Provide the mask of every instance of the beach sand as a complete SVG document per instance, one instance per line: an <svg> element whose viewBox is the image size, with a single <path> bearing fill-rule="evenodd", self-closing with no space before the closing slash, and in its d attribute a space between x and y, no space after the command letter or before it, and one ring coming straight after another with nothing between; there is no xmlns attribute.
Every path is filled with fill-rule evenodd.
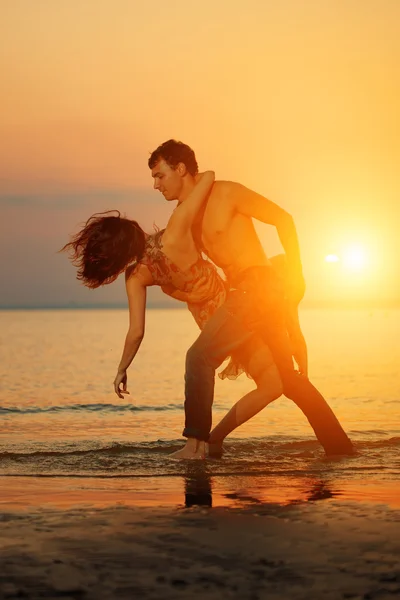
<svg viewBox="0 0 400 600"><path fill-rule="evenodd" d="M166 599L186 598L295 599L392 599L400 595L400 512L396 503L369 502L367 493L362 501L351 500L349 496L292 500L288 502L257 500L248 489L240 494L214 494L210 508L210 496L186 489L186 495L173 494L173 482L164 495L151 492L147 483L113 493L113 482L89 491L79 482L11 478L0 504L0 598L51 598L103 600L133 598Z"/></svg>

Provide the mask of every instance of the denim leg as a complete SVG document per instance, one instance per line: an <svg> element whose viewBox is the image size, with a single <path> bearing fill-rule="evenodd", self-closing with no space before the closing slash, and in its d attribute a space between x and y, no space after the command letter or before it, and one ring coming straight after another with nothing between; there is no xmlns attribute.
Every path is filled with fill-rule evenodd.
<svg viewBox="0 0 400 600"><path fill-rule="evenodd" d="M186 356L185 383L185 427L183 433L183 437L193 437L199 440L207 441L211 430L212 420L212 406L214 395L215 371L228 356L243 343L249 340L253 335L240 320L229 312L224 304L213 315L195 342L189 349Z"/></svg>

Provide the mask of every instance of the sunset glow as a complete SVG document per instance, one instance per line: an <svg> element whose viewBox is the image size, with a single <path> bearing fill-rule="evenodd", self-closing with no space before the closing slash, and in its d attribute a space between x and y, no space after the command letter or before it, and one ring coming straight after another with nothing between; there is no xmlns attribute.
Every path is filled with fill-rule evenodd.
<svg viewBox="0 0 400 600"><path fill-rule="evenodd" d="M361 246L356 245L352 245L344 249L342 253L338 254L328 254L325 258L326 263L340 263L346 270L351 271L360 271L368 267L368 257L365 249Z"/></svg>
<svg viewBox="0 0 400 600"><path fill-rule="evenodd" d="M400 341L400 0L142 0L0 0L0 368L0 521L1 555L0 598L86 598L90 600L253 598L393 598L400 589L400 535Z"/></svg>
<svg viewBox="0 0 400 600"><path fill-rule="evenodd" d="M359 246L353 246L347 249L346 249L343 255L343 264L348 270L355 271L364 270L367 266L367 256L365 251L363 247Z"/></svg>
<svg viewBox="0 0 400 600"><path fill-rule="evenodd" d="M4 305L82 302L124 302L123 285L101 290L95 297L80 286L55 254L70 233L93 212L118 208L151 230L154 222L164 227L172 208L153 189L147 162L150 152L163 141L175 136L195 148L200 169L215 169L217 178L237 181L276 202L292 214L298 231L307 286L305 301L330 300L334 293L340 301L353 300L352 274L365 285L364 298L374 294L382 300L400 298L398 279L400 243L396 225L400 219L398 163L400 138L398 128L400 39L398 35L400 4L389 0L373 3L367 11L361 0L338 3L252 2L249 9L238 0L204 1L200 12L187 1L142 3L100 0L87 2L6 0L0 6L0 34L4 50L0 62L4 92L0 114L0 197L3 225L0 252ZM274 230L263 225L261 240L269 256L283 251ZM7 249L16 242L20 251L11 261ZM340 274L349 285L332 285ZM36 257L28 269L24 257Z"/></svg>

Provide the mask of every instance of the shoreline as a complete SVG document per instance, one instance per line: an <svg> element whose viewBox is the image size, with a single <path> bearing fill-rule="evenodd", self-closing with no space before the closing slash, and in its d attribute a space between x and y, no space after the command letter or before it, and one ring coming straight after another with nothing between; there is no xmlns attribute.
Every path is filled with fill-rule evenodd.
<svg viewBox="0 0 400 600"><path fill-rule="evenodd" d="M183 503L165 505L166 498L154 498L148 488L147 495L155 504L140 505L137 487L131 494L132 504L108 497L99 488L88 495L86 490L69 491L70 504L66 506L67 490L59 498L58 506L49 506L49 487L44 486L35 506L27 505L22 509L2 501L0 508L1 565L0 598L70 598L94 600L131 599L135 597L171 600L177 597L199 599L233 598L254 600L267 597L273 599L374 599L393 598L400 590L400 572L398 560L400 553L400 511L383 504L332 498L287 504L271 501L257 501L249 494L238 503L231 496L229 505L219 505L218 494L213 494L216 506L196 505L186 509ZM86 492L86 503L75 503L79 494L81 501Z"/></svg>
<svg viewBox="0 0 400 600"><path fill-rule="evenodd" d="M313 310L344 311L348 310L352 311L391 310L400 310L400 303L398 299L394 300L389 300L386 301L356 302L337 301L308 301L301 305L300 310ZM0 306L0 312L24 311L28 312L43 311L77 311L102 310L106 311L113 310L128 311L128 305L124 303L112 304L88 304L46 305L31 305L8 305ZM171 303L153 303L146 307L150 310L187 310L185 306L179 300L171 300Z"/></svg>

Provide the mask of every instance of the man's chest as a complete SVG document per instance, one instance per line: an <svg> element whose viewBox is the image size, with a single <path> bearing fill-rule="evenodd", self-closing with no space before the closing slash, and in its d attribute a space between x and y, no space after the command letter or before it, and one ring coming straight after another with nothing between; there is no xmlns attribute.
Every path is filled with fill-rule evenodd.
<svg viewBox="0 0 400 600"><path fill-rule="evenodd" d="M227 235L229 231L231 216L223 201L218 202L218 198L214 199L211 198L208 202L205 208L201 221L201 236L204 246L219 244Z"/></svg>
<svg viewBox="0 0 400 600"><path fill-rule="evenodd" d="M212 207L210 211L208 207L199 217L195 224L193 232L196 244L199 250L203 252L216 264L223 267L227 260L227 252L229 245L228 241L229 237L229 220Z"/></svg>

